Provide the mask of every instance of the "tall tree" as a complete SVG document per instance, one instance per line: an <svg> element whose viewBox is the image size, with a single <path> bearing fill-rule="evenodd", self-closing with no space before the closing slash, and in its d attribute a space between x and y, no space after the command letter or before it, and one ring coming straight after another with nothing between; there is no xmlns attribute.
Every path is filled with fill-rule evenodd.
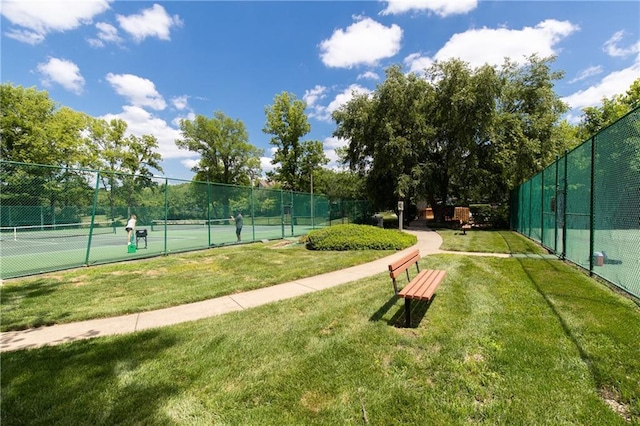
<svg viewBox="0 0 640 426"><path fill-rule="evenodd" d="M512 188L534 175L553 162L556 155L563 152L567 146L564 141L554 138L554 129L559 123L561 117L569 108L553 90L555 80L561 79L564 73L560 71L551 71L551 64L556 58L540 58L534 55L528 58L526 64L520 65L508 60L504 64L500 73L503 85L498 103L497 120L495 127L496 160L502 170L496 183L504 188L505 196L508 188Z"/></svg>
<svg viewBox="0 0 640 426"><path fill-rule="evenodd" d="M252 183L253 179L261 173L260 156L264 152L248 142L248 135L244 123L240 120L232 119L219 110L209 119L199 114L194 120L182 120L180 125L183 138L175 141L177 146L200 154L200 161L192 170L196 172L195 180L247 186ZM237 190L230 188L228 190L215 192L211 200L215 216L227 218L230 214L230 206L229 201ZM206 205L209 201L207 195L200 190L202 186L194 183L194 190L202 205Z"/></svg>
<svg viewBox="0 0 640 426"><path fill-rule="evenodd" d="M579 135L582 140L589 138L627 113L640 105L640 78L638 78L632 84L625 94L615 95L609 98L603 98L600 106L586 107L583 111L583 115L579 127Z"/></svg>
<svg viewBox="0 0 640 426"><path fill-rule="evenodd" d="M427 200L434 208L434 214L441 215L445 213L437 207L447 204L451 196L459 203L467 203L477 197L479 192L487 190L485 169L491 168L488 163L491 135L494 119L496 99L501 88L494 68L487 65L472 70L467 63L454 59L444 62L438 62L426 70L426 77L433 89L434 96L430 99L425 119L433 129L433 135L427 138L424 154L421 159L421 165L419 176L424 187Z"/></svg>
<svg viewBox="0 0 640 426"><path fill-rule="evenodd" d="M386 80L380 84L372 95L360 94L353 97L350 101L334 112L332 116L337 125L334 136L350 141L348 145L342 152L344 156L343 160L350 168L361 176L366 176L367 193L377 208L386 209L397 207L397 200L402 199L407 200L416 193L419 181L414 175L420 164L420 155L424 152L427 139L433 132L426 119L429 100L435 95L425 80L414 74L405 75L399 66L393 66L386 70Z"/></svg>
<svg viewBox="0 0 640 426"><path fill-rule="evenodd" d="M222 111L216 111L211 119L199 115L193 120L182 120L180 124L182 138L175 141L178 147L198 153L201 157L197 165L192 169L196 174L195 179L197 180L239 185L250 185L252 177L258 176L260 169L260 163L259 159L263 151L249 143L248 136L244 123L240 120L235 120L227 116Z"/></svg>
<svg viewBox="0 0 640 426"><path fill-rule="evenodd" d="M298 191L304 190L305 181L301 178L305 173L304 168L317 168L327 158L322 155L315 155L314 145L303 144L300 139L309 132L311 128L305 113L306 104L302 101L295 98L294 94L283 92L275 96L273 105L265 107L266 123L262 129L264 133L272 135L269 143L277 148L271 163L275 166L273 171L266 174L272 179L282 183L284 189Z"/></svg>
<svg viewBox="0 0 640 426"><path fill-rule="evenodd" d="M301 166L299 169L300 174L297 179L299 189L306 192L309 189L313 190L314 178L316 172L324 165L328 164L329 160L324 153L324 147L322 141L305 141L301 143L302 151Z"/></svg>
<svg viewBox="0 0 640 426"><path fill-rule="evenodd" d="M91 166L101 170L100 176L104 188L108 190L111 218L115 218L117 214L115 207L120 200L125 204L127 211L118 213L122 215L130 215L129 209L140 204L141 194L142 189L153 185L151 178L154 170L163 171L160 163L163 157L157 152L158 144L157 139L150 135L137 136L133 135L126 136L127 128L126 122L120 119L113 119L109 121L102 119L92 119L90 124L87 141L92 150L99 153Z"/></svg>

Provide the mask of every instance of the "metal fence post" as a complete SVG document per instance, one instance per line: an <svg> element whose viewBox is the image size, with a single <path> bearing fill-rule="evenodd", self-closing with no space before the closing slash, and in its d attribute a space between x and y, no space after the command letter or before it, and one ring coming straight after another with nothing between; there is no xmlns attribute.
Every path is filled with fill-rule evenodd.
<svg viewBox="0 0 640 426"><path fill-rule="evenodd" d="M165 215L164 220L164 255L168 254L168 241L167 234L168 228L167 224L168 218L168 178L165 178L165 191L164 196L165 194L164 205L164 211Z"/></svg>
<svg viewBox="0 0 640 426"><path fill-rule="evenodd" d="M567 180L568 150L565 150L564 157L564 182L563 195L564 193L563 200L563 210L562 214L563 216L563 231L562 238L563 242L562 253L562 259L565 259L566 255L567 227L567 217L566 213L567 209L567 193L568 187Z"/></svg>
<svg viewBox="0 0 640 426"><path fill-rule="evenodd" d="M589 271L590 275L593 275L594 266L595 238L594 240L595 224L595 157L596 151L595 147L596 141L595 137L591 137L591 165L590 198L590 237L589 260Z"/></svg>
<svg viewBox="0 0 640 426"><path fill-rule="evenodd" d="M100 179L99 177L100 173L98 170L96 173L96 183L94 195L93 209L92 213L89 233L85 261L85 265L89 266L90 249L92 241L93 228L95 224L95 220L97 205L99 189L99 185ZM115 230L115 224L114 226L114 232Z"/></svg>

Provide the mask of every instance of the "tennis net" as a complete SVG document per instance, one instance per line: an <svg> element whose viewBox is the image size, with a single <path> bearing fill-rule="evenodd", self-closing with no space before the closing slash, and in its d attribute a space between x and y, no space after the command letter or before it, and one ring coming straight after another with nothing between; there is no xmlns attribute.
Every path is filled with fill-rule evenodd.
<svg viewBox="0 0 640 426"><path fill-rule="evenodd" d="M0 227L0 240L5 241L11 240L15 241L24 240L32 240L58 238L81 237L88 237L89 235L104 234L114 234L116 230L114 222L101 222L92 224L88 223L56 224L7 227Z"/></svg>

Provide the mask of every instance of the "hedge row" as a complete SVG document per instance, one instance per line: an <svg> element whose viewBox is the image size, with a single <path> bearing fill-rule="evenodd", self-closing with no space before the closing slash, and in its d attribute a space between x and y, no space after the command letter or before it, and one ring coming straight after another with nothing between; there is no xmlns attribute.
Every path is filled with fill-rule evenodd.
<svg viewBox="0 0 640 426"><path fill-rule="evenodd" d="M330 250L334 251L353 250L400 250L416 244L417 240L416 236L392 229L383 229L375 226L365 225L346 224L344 225L338 225L312 231L307 235L307 248L314 250Z"/></svg>

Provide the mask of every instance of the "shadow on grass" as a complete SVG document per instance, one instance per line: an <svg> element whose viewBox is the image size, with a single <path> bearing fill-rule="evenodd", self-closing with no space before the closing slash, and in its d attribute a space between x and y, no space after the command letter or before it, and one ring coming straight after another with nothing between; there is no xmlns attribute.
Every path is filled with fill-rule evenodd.
<svg viewBox="0 0 640 426"><path fill-rule="evenodd" d="M437 295L433 295L429 302L412 300L411 305L411 322L410 327L413 328L417 327L427 313L433 300L435 299ZM375 312L369 319L369 321L376 322L384 319L388 312L396 305L399 298L394 294L390 299ZM402 304L391 317L390 319L386 320L387 324L396 327L405 328L406 324L406 319L404 301Z"/></svg>
<svg viewBox="0 0 640 426"><path fill-rule="evenodd" d="M92 341L3 354L2 359L2 424L23 424L28 419L36 424L72 424L80 419L84 424L171 423L161 409L167 401L183 390L184 383L174 383L165 376L153 374L149 366L162 357L162 353L177 344L179 339L170 333L157 331L149 331L115 339Z"/></svg>

